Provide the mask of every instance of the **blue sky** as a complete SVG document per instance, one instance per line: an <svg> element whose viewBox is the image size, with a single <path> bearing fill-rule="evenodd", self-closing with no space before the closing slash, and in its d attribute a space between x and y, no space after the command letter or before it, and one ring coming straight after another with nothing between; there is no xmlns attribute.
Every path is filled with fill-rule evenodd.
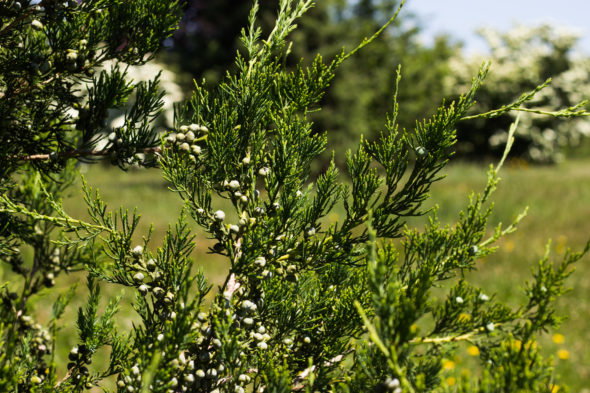
<svg viewBox="0 0 590 393"><path fill-rule="evenodd" d="M484 41L475 34L475 30L479 27L489 27L507 30L519 23L525 25L536 25L547 21L558 26L566 26L582 34L578 47L587 54L590 54L590 0L443 0L406 0L405 11L415 13L419 19L419 23L423 30L423 39L425 43L430 43L434 35L441 33L448 33L456 39L465 42L465 48L467 52L484 52L486 48Z"/></svg>

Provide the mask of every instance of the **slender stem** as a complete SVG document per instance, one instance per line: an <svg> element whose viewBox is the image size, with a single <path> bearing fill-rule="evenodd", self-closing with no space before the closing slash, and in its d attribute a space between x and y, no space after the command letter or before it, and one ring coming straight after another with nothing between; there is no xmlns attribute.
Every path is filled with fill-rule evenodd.
<svg viewBox="0 0 590 393"><path fill-rule="evenodd" d="M110 154L110 150L80 150L76 149L74 150L56 153L55 158L73 158L93 156L106 156ZM52 158L52 154L35 154L33 155L29 155L13 156L10 158L22 161L49 160ZM153 147L151 148L146 148L139 151L139 152L144 153L162 153L162 147Z"/></svg>

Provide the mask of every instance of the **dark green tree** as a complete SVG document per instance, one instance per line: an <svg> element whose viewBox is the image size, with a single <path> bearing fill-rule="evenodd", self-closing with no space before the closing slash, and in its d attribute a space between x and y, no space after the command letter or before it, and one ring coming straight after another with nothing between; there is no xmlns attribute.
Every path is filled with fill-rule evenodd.
<svg viewBox="0 0 590 393"><path fill-rule="evenodd" d="M525 301L514 309L469 283L464 272L476 269L476 262L494 251L494 242L514 230L522 215L511 225L485 231L491 208L487 205L498 181L497 173L509 151L517 125L511 127L505 153L498 166L490 168L487 186L480 194L472 194L454 226L440 226L433 211L425 230L407 228L406 218L426 213L421 206L453 152L456 124L466 118L488 70L484 64L467 92L454 102L440 106L430 118L418 122L411 133L400 128L396 75L392 110L377 141L362 140L345 158L349 182L341 182L334 159L313 183L309 181L312 164L327 147L327 137L312 130L310 119L339 66L375 40L378 33L327 61L318 55L310 64L287 70L284 63L295 21L314 5L310 0L282 0L274 29L263 39L256 22L256 2L241 39L245 50L219 84L197 83L191 99L179 108L175 128L155 142L148 126L158 107L158 95L150 84L137 86L136 102L124 126L110 132L107 144L89 149L72 144L90 133L98 138L95 109L106 107L101 97L123 97L131 89L117 68L89 79L82 103L90 105L53 133L59 136L37 145L50 151L34 155L22 133L15 150L2 150L2 160L8 164L0 190L0 260L13 271L11 281L0 286L0 392L80 392L98 385L107 391L105 378L116 379L116 391L170 393L193 392L439 392L451 390L440 378L442 357L449 357L461 343L468 342L479 347L481 377L460 383L460 392L550 392L554 386L551 363L541 357L534 343L535 335L560 323L553 301L565 291L564 282L572 266L587 251L567 254L562 262L554 265L547 257L540 261L531 282L524 286ZM52 54L46 28L69 20L79 27L72 34L91 30L100 36L75 37L96 51L95 56L135 62L145 61L143 50L160 42L176 22L174 3L140 0L132 2L51 3L53 8L7 5L11 15L2 27L0 59L7 64L18 61L18 42L32 40ZM135 212L111 211L86 181L82 187L90 219L73 218L65 210L59 196L76 174L73 159L107 156L115 164L125 167L137 152L152 152L171 188L185 202L185 209L159 246L151 244L149 232L139 244L133 240L139 218ZM49 103L69 102L79 86L77 76L86 74L80 48L65 53L68 94L60 101L62 90L47 90L34 69L2 74L10 106L2 106L2 116L9 116L14 108L39 113L34 107L43 107L45 94L55 93ZM81 269L87 276L87 300L76 316L78 344L69 351L69 364L61 371L54 359L62 317L76 289L55 293L55 277ZM193 272L190 254L196 242L186 220L193 219L215 243L209 251L227 259L230 267L222 284L213 290L201 272ZM132 289L136 320L128 333L116 329L120 296L101 303L101 287ZM44 290L56 299L47 323L42 321L31 297ZM40 124L50 125L68 115L61 111L42 112ZM342 221L330 223L324 218L339 203L344 211ZM13 79L27 76L34 83L16 95ZM108 45L115 20L125 14L116 30L126 32ZM105 362L95 362L100 348L107 348L111 358ZM46 128L30 127L29 138L45 136ZM92 30L94 18L105 22L105 30ZM50 78L60 79L64 71L53 67ZM220 199L227 199L230 211L220 209ZM139 158L140 166L156 163ZM68 27L54 37L67 37ZM50 68L61 64L52 58Z"/></svg>

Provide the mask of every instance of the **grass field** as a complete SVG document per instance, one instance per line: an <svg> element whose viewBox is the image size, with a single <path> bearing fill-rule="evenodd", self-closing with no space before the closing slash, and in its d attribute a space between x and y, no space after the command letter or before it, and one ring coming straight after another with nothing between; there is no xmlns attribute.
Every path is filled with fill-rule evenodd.
<svg viewBox="0 0 590 393"><path fill-rule="evenodd" d="M579 250L590 236L590 161L576 160L552 167L529 167L510 162L501 172L502 180L493 199L496 203L491 225L503 222L507 224L528 205L529 213L517 232L500 241L498 252L479 262L479 270L471 274L472 280L511 304L515 304L521 295L521 289L532 268L544 253L548 239L552 239L551 250L555 261L560 259L567 247ZM138 232L145 235L150 224L154 225L153 245L159 244L169 224L174 222L182 206L180 198L169 191L158 170L134 170L126 173L93 165L83 171L90 185L99 189L104 200L114 209L120 206L131 209L137 206L142 218ZM587 321L590 316L590 256L586 256L579 264L576 271L567 282L573 290L559 301L560 309L570 317L557 332L550 332L543 336L540 343L548 355L554 356L557 372L576 393L590 386L590 352L584 347L590 340L590 332ZM443 223L452 223L466 204L469 191L480 191L485 184L487 167L481 165L456 163L446 169L447 178L435 185L428 206L439 205L438 216ZM202 266L212 282L219 282L227 268L224 261L212 258L206 252L210 242L199 231L194 256L196 265ZM66 209L73 217L86 217L85 207L80 196L79 187L72 190L73 195L65 200ZM446 364L450 376L454 365L469 359L470 354L466 352ZM58 285L66 287L81 276L59 278ZM423 226L424 218L411 219L409 224ZM68 335L63 342L71 345L75 342L75 335ZM39 299L41 305L50 300ZM329 218L337 219L337 213Z"/></svg>

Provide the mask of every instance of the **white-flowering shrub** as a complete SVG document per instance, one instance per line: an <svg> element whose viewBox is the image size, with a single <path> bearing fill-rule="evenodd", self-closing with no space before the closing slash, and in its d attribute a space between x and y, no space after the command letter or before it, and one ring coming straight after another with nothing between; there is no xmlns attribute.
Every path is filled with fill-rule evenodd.
<svg viewBox="0 0 590 393"><path fill-rule="evenodd" d="M566 122L543 116L543 112L552 111L558 108L569 107L581 101L590 89L590 60L574 53L575 45L579 38L579 34L566 29L553 27L547 24L535 27L519 26L507 32L501 32L491 29L482 29L478 32L488 43L492 55L477 54L466 57L457 56L450 61L450 71L445 81L446 94L451 96L457 91L464 91L469 88L472 76L486 59L492 58L492 65L487 83L478 94L477 111L485 111L511 101L518 100L523 91L532 90L539 84L551 77L551 82L530 100L522 103L519 111L466 123L459 127L459 150L468 155L480 155L500 152L507 139L507 127L520 112L520 124L514 152L531 161L549 163L562 160L564 148L578 146L583 137L590 135L590 118L579 117Z"/></svg>

